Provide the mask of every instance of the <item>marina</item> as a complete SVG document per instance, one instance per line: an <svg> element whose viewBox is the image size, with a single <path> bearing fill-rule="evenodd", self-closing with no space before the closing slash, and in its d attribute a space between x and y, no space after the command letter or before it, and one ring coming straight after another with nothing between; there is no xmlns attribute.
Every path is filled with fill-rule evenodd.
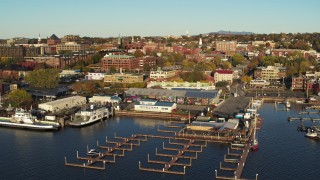
<svg viewBox="0 0 320 180"><path fill-rule="evenodd" d="M182 149L184 144L189 142L182 137L174 137L174 133L159 132L158 130L166 130L179 131L180 128L170 126L185 126L181 123L176 123L168 121L155 120L144 118L115 117L105 121L82 128L64 128L58 133L48 132L44 133L31 131L26 132L16 129L3 129L0 133L4 139L13 138L13 132L19 144L12 141L0 141L4 146L3 152L12 151L5 156L0 154L2 159L9 163L5 166L1 164L1 174L14 179L24 176L32 176L42 179L50 176L52 180L65 177L95 179L103 177L117 177L122 180L128 178L126 174L130 174L130 179L139 179L143 178L156 179L216 179L216 169L218 177L235 178L234 172L239 168L241 156L244 152L244 143L215 143L208 140L207 146L202 148L202 152L191 154L187 152L179 158L180 165L172 165L169 170L183 172L186 165L185 175L151 172L139 170L139 160L142 168L162 169L178 151L165 150L164 148L171 148ZM265 119L262 131L257 132L261 148L257 151L248 153L241 175L239 179L255 179L258 173L258 179L300 179L304 177L303 173L308 173L311 179L317 179L317 174L311 170L312 162L317 159L318 145L313 139L305 138L303 134L296 131L297 127L302 122L296 121L288 123L286 119L289 115L294 116L299 112L293 104L290 111L274 111L272 104L264 104L258 113ZM28 164L28 160L38 161L31 166L42 171L32 170L38 174L32 175L27 172L8 174L13 164L9 159L14 159L13 154L20 156L19 153L7 147L18 146L22 141L21 137L30 139L30 143L20 150L24 155L28 155L27 159L21 158L17 161L22 164ZM95 156L87 155L88 150L94 149L99 153L109 150L97 146L108 148L115 147L116 143L122 142L126 138L130 138L134 134L143 139L147 138L147 141L137 141L128 142L115 151L111 155L107 155L103 158L97 158L95 163L83 168L83 162L86 166L89 161L94 161ZM295 169L295 161L303 163L305 168L298 170L292 171L287 167ZM64 157L67 157L66 163L78 164L76 168L66 167ZM41 151L48 151L46 155L33 152L35 146ZM276 147L278 148L277 154L281 155L281 162L273 152ZM188 147L192 150L201 151L200 147ZM301 152L310 154L312 159L302 155ZM297 149L293 153L288 152L287 148ZM305 121L305 126L311 126L311 121ZM209 171L202 171L203 167L209 167ZM52 162L45 166L42 162L48 161ZM261 168L267 168L268 172L258 170ZM62 172L60 173L52 173L51 169ZM79 167L88 170L79 172ZM151 161L160 161L164 163L151 163ZM43 147L47 146L53 147L47 150ZM105 143L107 136L110 143ZM119 137L115 132L121 132ZM141 172L136 177L132 175ZM40 142L44 146L37 146ZM41 134L41 138L37 137ZM125 169L126 173L122 173ZM64 139L63 141L57 139Z"/></svg>

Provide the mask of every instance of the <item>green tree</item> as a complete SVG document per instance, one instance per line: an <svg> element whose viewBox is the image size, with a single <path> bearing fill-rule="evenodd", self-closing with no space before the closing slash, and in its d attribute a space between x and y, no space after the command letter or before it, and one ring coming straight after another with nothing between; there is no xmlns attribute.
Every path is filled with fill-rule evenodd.
<svg viewBox="0 0 320 180"><path fill-rule="evenodd" d="M219 88L223 88L227 86L228 85L230 84L226 81L220 81L216 83L215 86Z"/></svg>
<svg viewBox="0 0 320 180"><path fill-rule="evenodd" d="M31 95L26 92L26 90L22 89L12 90L8 95L8 103L10 103L13 107L30 106L32 101L32 99Z"/></svg>
<svg viewBox="0 0 320 180"><path fill-rule="evenodd" d="M32 87L47 88L53 88L57 87L59 79L59 71L55 69L39 69L31 72L26 76L26 80Z"/></svg>
<svg viewBox="0 0 320 180"><path fill-rule="evenodd" d="M236 65L241 64L244 62L245 58L240 54L234 54L232 57L231 62L233 67L234 66L235 68Z"/></svg>

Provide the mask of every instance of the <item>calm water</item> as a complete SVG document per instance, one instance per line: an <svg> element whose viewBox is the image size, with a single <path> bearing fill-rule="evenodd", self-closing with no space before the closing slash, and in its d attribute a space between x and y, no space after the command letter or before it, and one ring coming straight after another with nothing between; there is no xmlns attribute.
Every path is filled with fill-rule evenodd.
<svg viewBox="0 0 320 180"><path fill-rule="evenodd" d="M147 172L138 170L138 163L140 160L143 167L159 167L147 163L147 154L150 153L150 158L155 160L155 147L161 152L163 140L167 145L167 141L162 139L150 139L146 142L142 142L140 147L134 147L133 152L126 152L124 157L118 157L115 164L106 164L106 170L94 170L70 167L64 166L64 157L67 157L68 162L84 162L76 160L76 151L78 150L80 155L84 156L86 151L86 145L94 149L97 139L102 146L106 136L108 136L108 140L112 140L115 132L118 136L127 137L137 133L155 134L164 135L156 131L158 126L162 127L168 122L156 120L139 118L117 117L106 121L102 124L97 124L87 127L79 129L75 128L66 128L56 132L41 132L4 128L0 128L0 145L1 149L0 158L0 179L112 179L214 179L214 170L219 168L219 162L223 160L223 156L227 151L227 145L209 143L208 147L204 148L202 153L198 154L198 159L192 162L193 166L186 169L186 175L173 175ZM259 112L264 119L264 123L262 129L258 134L260 142L260 150L250 154L243 175L246 178L255 178L255 174L259 173L259 179L319 179L317 167L320 161L320 142L305 138L304 134L296 131L296 127L301 122L288 122L286 117L291 116L297 113L298 107L294 107L291 111L284 111L274 112L272 104L264 104Z"/></svg>

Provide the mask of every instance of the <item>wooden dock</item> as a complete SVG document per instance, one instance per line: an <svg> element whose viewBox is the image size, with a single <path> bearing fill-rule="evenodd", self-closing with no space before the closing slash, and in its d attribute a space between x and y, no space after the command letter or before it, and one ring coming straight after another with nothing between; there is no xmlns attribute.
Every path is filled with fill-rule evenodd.
<svg viewBox="0 0 320 180"><path fill-rule="evenodd" d="M306 117L288 117L288 121L300 120L301 121L314 121L312 122L316 121L320 121L320 118Z"/></svg>
<svg viewBox="0 0 320 180"><path fill-rule="evenodd" d="M99 143L97 140L97 147L106 151L102 152L101 152L96 155L97 156L80 157L78 151L77 152L77 159L81 160L85 160L86 162L79 164L73 163L69 163L67 162L67 158L65 156L65 166L69 166L76 167L92 169L103 170L105 169L105 163L115 163L116 159L115 157L124 156L124 151L132 151L133 146L139 146L141 141L146 141L147 137L135 135L131 135L133 136L127 138L121 137L117 137L115 133L115 139L118 139L123 140L118 142L112 141L108 141L107 136L106 139L106 144L113 144L113 146L103 146L99 145ZM103 163L103 167L99 166L93 165L98 162ZM113 159L106 159L107 156L113 156ZM122 151L122 153L120 154L115 152L117 151ZM130 148L126 148L125 146L128 146L130 143ZM132 143L130 142L135 142L136 141L139 143ZM87 151L88 153L89 149L87 146Z"/></svg>
<svg viewBox="0 0 320 180"><path fill-rule="evenodd" d="M177 154L171 155L173 154L158 153L157 147L155 155L157 156L164 157L170 157L171 159L169 162L165 161L154 160L150 160L150 156L148 153L148 158L147 162L150 163L158 164L162 164L165 166L161 169L158 169L142 167L140 161L139 162L139 170L164 173L177 174L183 175L185 174L185 170L188 165L188 167L192 166L192 159L197 159L197 155L198 152L202 152L202 147L208 143L204 143L203 146L199 144L195 144L196 140L188 139L184 139L182 140L187 141L185 143L177 142L171 142L170 138L169 140L169 144L179 145L184 147L180 148L173 148L165 147L165 146L164 142L162 148L164 149L162 150L177 151ZM183 171L173 171L170 169L174 166L183 166ZM189 159L189 163L179 163L177 162L180 158ZM197 154L195 156L189 156L183 155L187 152L191 152ZM188 149L193 146L200 147L200 149L198 150L194 150ZM183 139L182 138L178 138L181 140Z"/></svg>

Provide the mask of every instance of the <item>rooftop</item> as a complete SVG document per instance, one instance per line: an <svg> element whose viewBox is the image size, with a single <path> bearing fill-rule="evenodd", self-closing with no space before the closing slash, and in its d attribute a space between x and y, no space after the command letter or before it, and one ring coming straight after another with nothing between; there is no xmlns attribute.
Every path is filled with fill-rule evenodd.
<svg viewBox="0 0 320 180"><path fill-rule="evenodd" d="M108 54L104 56L104 58L115 59L130 59L134 58L134 56L124 55L108 55Z"/></svg>

